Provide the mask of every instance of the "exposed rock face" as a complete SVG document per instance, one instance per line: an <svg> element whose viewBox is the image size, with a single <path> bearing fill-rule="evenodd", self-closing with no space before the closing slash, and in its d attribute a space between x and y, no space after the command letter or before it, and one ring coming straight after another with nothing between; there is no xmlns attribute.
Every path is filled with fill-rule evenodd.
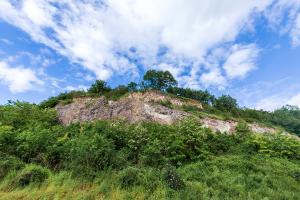
<svg viewBox="0 0 300 200"><path fill-rule="evenodd" d="M59 105L55 107L58 112L59 118L64 124L69 124L73 122L84 121L92 121L98 119L124 119L130 122L136 122L145 120L158 122L160 123L171 124L180 119L189 115L185 112L169 108L155 103L159 101L166 100L170 101L172 104L180 106L190 102L185 102L178 99L172 98L166 95L155 92L148 92L146 93L134 93L117 101L108 101L105 97L95 98L84 98L74 99L73 103L66 105ZM203 108L200 103L196 104L192 102L196 106Z"/></svg>
<svg viewBox="0 0 300 200"><path fill-rule="evenodd" d="M233 133L235 130L238 124L238 122L230 120L227 121L216 119L206 117L201 119L200 120L204 127L210 128L214 131L216 132L217 131L224 133L225 132L229 133ZM249 128L255 133L275 133L277 130L273 128L263 126L256 124L248 124Z"/></svg>
<svg viewBox="0 0 300 200"><path fill-rule="evenodd" d="M204 127L211 128L213 131L217 132L217 131L221 132L225 132L230 133L234 132L236 127L238 123L234 121L226 121L210 118L206 117L201 119L200 120Z"/></svg>
<svg viewBox="0 0 300 200"><path fill-rule="evenodd" d="M56 106L60 121L64 124L69 124L73 122L78 122L91 121L99 119L124 119L131 123L143 121L152 121L164 124L171 124L186 117L192 115L186 112L170 108L159 104L158 102L165 101L169 101L172 105L179 106L188 105L197 107L202 110L202 106L199 102L191 100L184 100L166 95L158 92L148 92L144 93L133 93L126 97L124 97L117 101L108 101L105 97L95 98L82 98L74 99L72 104L64 105L60 104ZM206 118L199 119L203 126L210 128L214 131L233 133L239 122L233 121L225 121L206 117ZM254 132L259 133L273 133L277 131L274 128L264 127L257 124L249 124L249 128Z"/></svg>

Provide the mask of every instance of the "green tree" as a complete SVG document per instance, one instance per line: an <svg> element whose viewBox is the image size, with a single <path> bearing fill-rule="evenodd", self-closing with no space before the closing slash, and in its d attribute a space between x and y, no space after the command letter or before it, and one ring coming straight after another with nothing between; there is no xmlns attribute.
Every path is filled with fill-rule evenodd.
<svg viewBox="0 0 300 200"><path fill-rule="evenodd" d="M194 99L200 101L201 103L209 105L213 103L215 98L214 96L210 94L207 90L203 91L199 90L195 90L188 88L170 87L167 90L167 92L178 96Z"/></svg>
<svg viewBox="0 0 300 200"><path fill-rule="evenodd" d="M107 83L105 81L101 80L96 80L94 84L92 84L90 88L88 90L89 93L94 94L99 94L101 95L112 90L111 89L108 85L107 87Z"/></svg>
<svg viewBox="0 0 300 200"><path fill-rule="evenodd" d="M128 91L130 92L134 92L138 90L138 84L134 82L130 82L127 86Z"/></svg>
<svg viewBox="0 0 300 200"><path fill-rule="evenodd" d="M223 95L218 98L216 99L215 100L213 104L215 108L221 110L221 111L230 112L235 112L238 108L237 100L228 95Z"/></svg>
<svg viewBox="0 0 300 200"><path fill-rule="evenodd" d="M177 86L177 82L170 72L168 71L164 71L151 70L147 71L143 78L143 85L144 85L146 89L152 89L164 91L168 88Z"/></svg>

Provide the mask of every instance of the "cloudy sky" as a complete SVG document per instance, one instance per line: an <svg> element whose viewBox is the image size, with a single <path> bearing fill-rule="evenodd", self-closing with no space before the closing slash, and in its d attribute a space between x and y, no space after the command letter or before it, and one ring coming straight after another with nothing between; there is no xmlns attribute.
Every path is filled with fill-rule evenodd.
<svg viewBox="0 0 300 200"><path fill-rule="evenodd" d="M10 99L37 102L64 91L87 88L95 79L106 80L112 87L132 81L138 82L148 69L169 70L179 82L180 86L198 89L207 89L216 95L229 94L236 98L242 106L270 110L285 104L300 105L300 0L140 0L0 0L0 104L4 104Z"/></svg>

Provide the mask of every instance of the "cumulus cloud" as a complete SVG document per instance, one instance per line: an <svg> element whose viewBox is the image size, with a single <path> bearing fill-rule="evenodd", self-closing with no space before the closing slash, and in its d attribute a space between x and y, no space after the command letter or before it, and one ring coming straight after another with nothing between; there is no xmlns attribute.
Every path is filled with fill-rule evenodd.
<svg viewBox="0 0 300 200"><path fill-rule="evenodd" d="M298 0L276 0L270 7L270 8L265 11L265 15L268 19L272 28L275 30L279 31L280 34L287 34L290 36L292 45L295 46L299 46L300 44L300 1Z"/></svg>
<svg viewBox="0 0 300 200"><path fill-rule="evenodd" d="M241 46L243 45L235 45L231 48L231 52L224 65L223 66L226 72L227 76L231 79L238 78L242 78L251 71L255 69L256 67L256 59L258 55L259 50L258 49L255 45L251 44L252 45Z"/></svg>
<svg viewBox="0 0 300 200"><path fill-rule="evenodd" d="M86 91L89 87L84 85L79 85L77 86L69 86L65 87L66 92L67 91L82 90Z"/></svg>
<svg viewBox="0 0 300 200"><path fill-rule="evenodd" d="M22 66L15 67L9 66L9 64L8 63L4 61L0 61L0 83L2 82L7 85L8 85L9 89L12 93L17 93L24 92L30 90L35 90L40 86L44 84L40 79L38 79L34 71L30 69L22 67Z"/></svg>
<svg viewBox="0 0 300 200"><path fill-rule="evenodd" d="M188 2L184 0L106 0L102 1L94 0L87 1L51 0L24 0L18 1L9 0L0 2L0 18L20 28L29 34L33 40L45 44L68 58L73 62L78 63L94 73L98 78L108 79L115 74L121 75L130 72L136 74L139 68L131 59L137 59L146 68L156 66L167 67L179 77L183 85L191 85L209 84L225 84L227 78L220 68L205 66L206 72L202 75L201 68L205 65L208 52L215 48L229 42L234 42L239 33L249 26L251 16L255 13L259 13L272 3L272 0L246 0L242 1L230 0L225 1L213 0L192 0ZM254 56L250 56L251 48L243 49L238 48L228 61L229 62L225 67L226 72L230 79L243 76L254 68ZM165 53L157 58L161 48L168 49ZM248 54L251 60L242 61Z"/></svg>
<svg viewBox="0 0 300 200"><path fill-rule="evenodd" d="M291 105L300 107L300 94L292 95L287 96L287 97L282 94L276 94L262 99L256 103L256 108L270 111L274 111L274 110L286 105Z"/></svg>
<svg viewBox="0 0 300 200"><path fill-rule="evenodd" d="M289 105L294 105L300 107L300 93L290 98L290 100L288 102Z"/></svg>

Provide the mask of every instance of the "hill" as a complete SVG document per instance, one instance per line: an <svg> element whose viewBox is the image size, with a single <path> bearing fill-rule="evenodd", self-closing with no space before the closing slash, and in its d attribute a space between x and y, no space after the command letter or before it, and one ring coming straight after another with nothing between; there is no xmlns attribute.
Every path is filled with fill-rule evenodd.
<svg viewBox="0 0 300 200"><path fill-rule="evenodd" d="M144 92L134 92L124 96L119 99L114 101L108 99L104 96L96 98L86 97L73 99L69 104L60 103L54 108L57 110L59 119L63 124L68 124L78 122L101 120L114 120L118 119L127 121L131 123L146 121L150 121L165 124L173 124L187 117L193 117L203 124L203 126L211 129L215 131L233 133L238 124L238 120L223 120L215 116L201 115L204 106L198 101L192 99L180 98L164 93L157 91L146 91ZM248 125L251 131L257 133L275 133L277 130L279 133L282 129L264 126L256 123L249 123ZM195 112L189 112L184 108L193 108Z"/></svg>
<svg viewBox="0 0 300 200"><path fill-rule="evenodd" d="M300 199L300 142L294 131L297 126L298 112L297 108L288 106L273 112L258 111L239 107L234 99L226 95L216 98L205 91L199 91L169 86L163 89L151 88L137 88L132 84L111 89L102 81L98 81L87 91L74 91L50 98L38 105L22 102L13 102L0 106L0 199L163 199Z"/></svg>

